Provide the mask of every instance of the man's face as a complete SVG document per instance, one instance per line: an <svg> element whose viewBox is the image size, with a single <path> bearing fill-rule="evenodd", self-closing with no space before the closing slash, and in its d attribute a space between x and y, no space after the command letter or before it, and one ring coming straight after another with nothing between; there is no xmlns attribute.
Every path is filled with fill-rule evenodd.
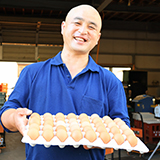
<svg viewBox="0 0 160 160"><path fill-rule="evenodd" d="M64 42L64 48L71 52L84 53L82 54L88 53L93 49L96 44L97 44L100 37L101 21L100 17L99 16L96 12L96 11L91 8L86 8L88 9L83 8L79 8L71 12L66 19L66 21L62 23L62 31Z"/></svg>

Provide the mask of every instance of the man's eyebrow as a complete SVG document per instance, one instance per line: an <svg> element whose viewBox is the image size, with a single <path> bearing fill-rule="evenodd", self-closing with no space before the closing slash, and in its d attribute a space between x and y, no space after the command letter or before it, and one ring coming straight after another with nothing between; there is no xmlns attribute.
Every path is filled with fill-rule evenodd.
<svg viewBox="0 0 160 160"><path fill-rule="evenodd" d="M79 17L75 17L74 20L80 20L85 21L83 18ZM97 24L95 22L89 21L89 24L91 24L95 26L96 28L97 26Z"/></svg>

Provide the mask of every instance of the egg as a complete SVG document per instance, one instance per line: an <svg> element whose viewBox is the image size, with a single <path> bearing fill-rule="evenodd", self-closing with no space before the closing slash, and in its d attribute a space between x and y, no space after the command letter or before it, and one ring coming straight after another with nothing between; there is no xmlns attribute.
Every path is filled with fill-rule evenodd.
<svg viewBox="0 0 160 160"><path fill-rule="evenodd" d="M112 121L108 123L107 127L110 128L114 126L117 126L115 122L113 121Z"/></svg>
<svg viewBox="0 0 160 160"><path fill-rule="evenodd" d="M83 127L83 131L86 132L88 130L93 130L92 126L91 125L87 125Z"/></svg>
<svg viewBox="0 0 160 160"><path fill-rule="evenodd" d="M87 130L85 133L84 137L91 142L94 142L97 138L97 137L96 133L92 130Z"/></svg>
<svg viewBox="0 0 160 160"><path fill-rule="evenodd" d="M68 123L69 122L70 125L72 122L78 122L77 119L73 118L69 119Z"/></svg>
<svg viewBox="0 0 160 160"><path fill-rule="evenodd" d="M34 117L38 117L36 118L40 119L40 115L37 113L35 112L31 114L30 118Z"/></svg>
<svg viewBox="0 0 160 160"><path fill-rule="evenodd" d="M54 124L53 120L49 119L48 119L46 120L45 120L43 125L48 124L52 126L53 128Z"/></svg>
<svg viewBox="0 0 160 160"><path fill-rule="evenodd" d="M136 136L134 135L129 135L127 138L127 140L131 146L131 147L135 147L138 143L138 140Z"/></svg>
<svg viewBox="0 0 160 160"><path fill-rule="evenodd" d="M125 124L122 125L118 127L124 132L126 129L131 129Z"/></svg>
<svg viewBox="0 0 160 160"><path fill-rule="evenodd" d="M77 116L73 113L69 113L67 116L68 120L72 118L77 119Z"/></svg>
<svg viewBox="0 0 160 160"><path fill-rule="evenodd" d="M90 121L88 117L83 117L82 119L81 117L80 123L87 122L91 123L90 122Z"/></svg>
<svg viewBox="0 0 160 160"><path fill-rule="evenodd" d="M47 129L45 129L42 134L43 137L47 142L51 141L54 136L53 130Z"/></svg>
<svg viewBox="0 0 160 160"><path fill-rule="evenodd" d="M48 130L46 129L53 130L53 127L51 125L47 124L46 123L43 127L43 130Z"/></svg>
<svg viewBox="0 0 160 160"><path fill-rule="evenodd" d="M36 117L29 118L29 125L33 124L34 123L38 124L39 126L41 123L40 119L35 116Z"/></svg>
<svg viewBox="0 0 160 160"><path fill-rule="evenodd" d="M56 127L60 125L62 125L66 127L66 123L63 121L59 121L56 123Z"/></svg>
<svg viewBox="0 0 160 160"><path fill-rule="evenodd" d="M59 129L58 131L57 129L56 135L58 139L62 142L64 142L68 137L67 131L66 131L63 129Z"/></svg>
<svg viewBox="0 0 160 160"><path fill-rule="evenodd" d="M56 122L60 121L64 121L65 123L65 117L62 117L60 116L55 119Z"/></svg>
<svg viewBox="0 0 160 160"><path fill-rule="evenodd" d="M53 121L53 117L51 116L45 116L43 120L46 121L44 120L48 120L48 119Z"/></svg>
<svg viewBox="0 0 160 160"><path fill-rule="evenodd" d="M33 122L30 126L29 124L29 129L35 128L36 129L39 131L40 130L40 126L38 124L34 123Z"/></svg>
<svg viewBox="0 0 160 160"><path fill-rule="evenodd" d="M116 124L120 121L123 121L119 118L115 118L114 121Z"/></svg>
<svg viewBox="0 0 160 160"><path fill-rule="evenodd" d="M116 142L119 146L120 145L124 143L124 138L122 134L119 133L115 133L117 134L114 134L113 138Z"/></svg>
<svg viewBox="0 0 160 160"><path fill-rule="evenodd" d="M101 132L99 136L105 145L106 144L109 142L110 142L111 138L111 137L107 131L102 131L104 132Z"/></svg>
<svg viewBox="0 0 160 160"><path fill-rule="evenodd" d="M91 121L95 124L101 122L102 122L102 121L100 117L96 117Z"/></svg>
<svg viewBox="0 0 160 160"><path fill-rule="evenodd" d="M71 137L77 142L79 142L83 137L82 132L80 130L76 129L71 132Z"/></svg>
<svg viewBox="0 0 160 160"><path fill-rule="evenodd" d="M110 123L114 121L110 118L106 118L104 121L104 123L108 125Z"/></svg>
<svg viewBox="0 0 160 160"><path fill-rule="evenodd" d="M55 129L56 131L62 129L66 131L67 131L66 127L62 125L58 125Z"/></svg>
<svg viewBox="0 0 160 160"><path fill-rule="evenodd" d="M117 133L121 133L118 127L116 126L112 126L110 129L110 131L113 135Z"/></svg>
<svg viewBox="0 0 160 160"><path fill-rule="evenodd" d="M28 130L27 134L32 140L36 140L40 135L39 132L40 131L34 128L32 128Z"/></svg>
<svg viewBox="0 0 160 160"><path fill-rule="evenodd" d="M81 113L79 116L79 118L80 120L84 118L88 118L88 115L85 113Z"/></svg>
<svg viewBox="0 0 160 160"><path fill-rule="evenodd" d="M92 120L97 117L99 118L99 115L95 113L96 114L92 114L91 116L91 120Z"/></svg>
<svg viewBox="0 0 160 160"><path fill-rule="evenodd" d="M46 112L43 116L43 118L50 117L52 117L52 114L48 112Z"/></svg>
<svg viewBox="0 0 160 160"><path fill-rule="evenodd" d="M125 130L124 129L123 133L126 137L130 135L134 135L134 133L130 128Z"/></svg>
<svg viewBox="0 0 160 160"><path fill-rule="evenodd" d="M102 119L105 121L106 120L113 120L108 116L104 116Z"/></svg>
<svg viewBox="0 0 160 160"><path fill-rule="evenodd" d="M56 119L60 117L65 117L63 113L59 112L55 115L55 117Z"/></svg>
<svg viewBox="0 0 160 160"><path fill-rule="evenodd" d="M71 132L76 129L79 129L80 131L80 128L78 124L75 124L70 126L70 130Z"/></svg>
<svg viewBox="0 0 160 160"><path fill-rule="evenodd" d="M116 123L120 128L121 125L125 125L126 123L125 122L121 120L122 121L120 121Z"/></svg>
<svg viewBox="0 0 160 160"><path fill-rule="evenodd" d="M100 122L95 123L95 126L96 128L100 126L104 126L105 128L105 126L102 122L98 121Z"/></svg>
<svg viewBox="0 0 160 160"><path fill-rule="evenodd" d="M91 124L87 121L85 121L81 123L81 126L84 127L88 125L89 125Z"/></svg>
<svg viewBox="0 0 160 160"><path fill-rule="evenodd" d="M97 127L96 130L98 133L104 132L107 131L105 127L106 126L101 125Z"/></svg>

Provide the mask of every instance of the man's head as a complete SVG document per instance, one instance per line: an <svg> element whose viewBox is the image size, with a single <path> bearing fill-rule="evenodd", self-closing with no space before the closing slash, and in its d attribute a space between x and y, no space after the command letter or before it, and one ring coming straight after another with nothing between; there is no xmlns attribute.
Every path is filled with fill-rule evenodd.
<svg viewBox="0 0 160 160"><path fill-rule="evenodd" d="M97 10L91 6L87 5L80 5L70 10L66 17L65 22L62 22L62 28L61 32L63 36L64 44L64 49L70 52L85 53L89 53L94 47L97 44L101 34L100 32L102 24L101 18Z"/></svg>

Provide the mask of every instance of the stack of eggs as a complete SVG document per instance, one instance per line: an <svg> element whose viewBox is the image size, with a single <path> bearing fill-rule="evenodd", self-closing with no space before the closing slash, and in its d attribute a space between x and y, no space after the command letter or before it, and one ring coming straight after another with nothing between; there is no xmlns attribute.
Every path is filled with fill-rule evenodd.
<svg viewBox="0 0 160 160"><path fill-rule="evenodd" d="M76 142L78 142L84 138L88 140L91 143L97 140L97 139L101 139L105 145L106 144L109 143L113 138L119 146L120 145L122 144L127 140L133 148L134 147L136 146L138 142L137 138L132 130L119 118L112 120L109 116L105 116L101 119L98 114L93 114L90 116L86 115L88 114L83 113L78 116L73 113L69 113L68 115L64 115L64 114L60 112L55 115L53 115L49 113L45 113L45 114L41 116L37 113L33 113L30 117L29 121L29 125L27 134L32 140L36 140L41 134L43 138L48 142L49 142L55 137L57 137L61 142L65 142L68 137L72 137L72 139Z"/></svg>

